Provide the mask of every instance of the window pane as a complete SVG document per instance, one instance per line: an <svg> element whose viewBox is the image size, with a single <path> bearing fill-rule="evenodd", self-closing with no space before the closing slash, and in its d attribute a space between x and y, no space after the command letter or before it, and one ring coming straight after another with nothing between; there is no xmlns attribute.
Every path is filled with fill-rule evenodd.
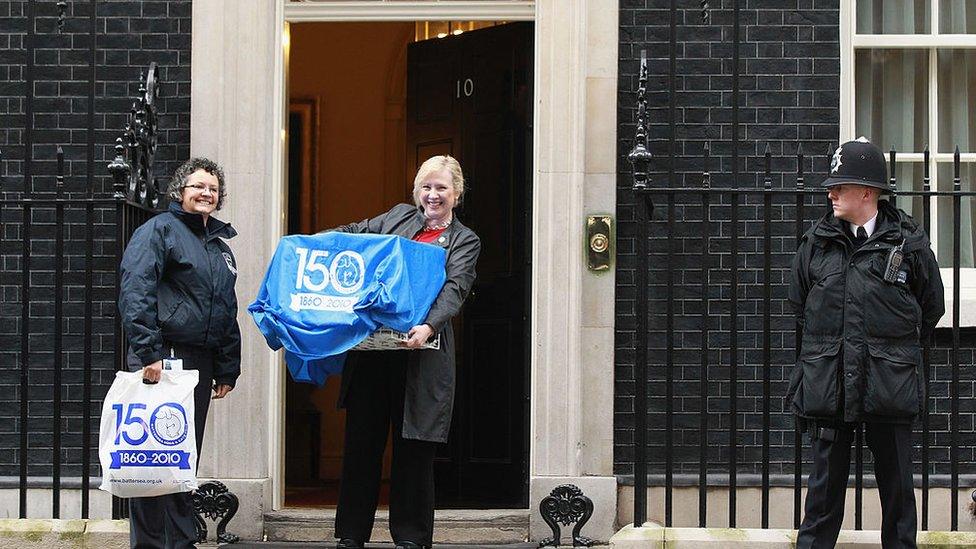
<svg viewBox="0 0 976 549"><path fill-rule="evenodd" d="M952 34L971 34L976 33L976 0L941 0L940 6L939 19L940 23L939 28L941 33Z"/></svg>
<svg viewBox="0 0 976 549"><path fill-rule="evenodd" d="M893 146L898 152L922 152L927 141L926 135L928 120L928 54L926 50L893 49L857 50L855 56L855 132L857 136L865 136L885 151Z"/></svg>
<svg viewBox="0 0 976 549"><path fill-rule="evenodd" d="M939 152L952 152L957 144L962 152L973 152L976 147L976 116L973 111L976 100L976 50L938 50L938 69L939 87L938 94Z"/></svg>
<svg viewBox="0 0 976 549"><path fill-rule="evenodd" d="M931 19L930 0L856 0L856 33L861 34L926 34L931 32Z"/></svg>
<svg viewBox="0 0 976 549"><path fill-rule="evenodd" d="M938 218L937 255L939 259L939 265L944 268L952 267L953 249L953 228L955 221L951 197L938 197ZM968 268L974 267L974 227L973 221L976 216L976 200L970 197L962 197L961 202L960 253L961 267ZM952 163L938 163L938 184L939 190L953 190L953 168ZM973 189L976 184L976 163L963 163L961 167L961 185L963 190L969 191Z"/></svg>
<svg viewBox="0 0 976 549"><path fill-rule="evenodd" d="M896 182L898 191L904 191L908 190L919 191L923 191L923 166L921 162L896 162ZM911 215L921 224L923 221L923 204L922 197L918 196L903 196L895 198L889 198L898 207L904 210Z"/></svg>

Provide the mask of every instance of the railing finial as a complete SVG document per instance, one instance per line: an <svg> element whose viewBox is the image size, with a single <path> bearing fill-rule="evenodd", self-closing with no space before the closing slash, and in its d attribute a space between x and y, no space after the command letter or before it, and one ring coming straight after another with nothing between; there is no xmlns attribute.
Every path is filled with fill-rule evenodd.
<svg viewBox="0 0 976 549"><path fill-rule="evenodd" d="M797 175L797 190L803 190L805 186L804 173L804 153L801 141L797 147L796 157Z"/></svg>
<svg viewBox="0 0 976 549"><path fill-rule="evenodd" d="M708 189L710 188L710 171L709 167L710 161L710 141L705 141L703 148L703 156L704 154L703 162L704 168L703 166L702 182L703 188Z"/></svg>
<svg viewBox="0 0 976 549"><path fill-rule="evenodd" d="M930 153L928 144L926 144L923 153L923 191L928 192L931 190L930 170ZM925 213L928 215L928 212Z"/></svg>
<svg viewBox="0 0 976 549"><path fill-rule="evenodd" d="M56 190L59 196L61 195L64 185L64 152L62 146L58 144L56 151L57 166L56 179Z"/></svg>
<svg viewBox="0 0 976 549"><path fill-rule="evenodd" d="M764 189L768 190L772 188L771 165L771 151L770 146L767 140L765 147L764 154Z"/></svg>
<svg viewBox="0 0 976 549"><path fill-rule="evenodd" d="M890 192L894 195L897 190L896 159L897 152L892 144L889 154L889 184Z"/></svg>
<svg viewBox="0 0 976 549"><path fill-rule="evenodd" d="M109 164L108 169L113 178L114 198L120 200L125 198L125 192L126 182L130 174L131 166L125 161L125 149L122 138L118 137L114 148L116 156L113 161Z"/></svg>
<svg viewBox="0 0 976 549"><path fill-rule="evenodd" d="M961 191L961 179L960 175L961 167L960 150L958 145L956 145L953 156L953 189L956 193ZM958 225L958 220L956 222Z"/></svg>

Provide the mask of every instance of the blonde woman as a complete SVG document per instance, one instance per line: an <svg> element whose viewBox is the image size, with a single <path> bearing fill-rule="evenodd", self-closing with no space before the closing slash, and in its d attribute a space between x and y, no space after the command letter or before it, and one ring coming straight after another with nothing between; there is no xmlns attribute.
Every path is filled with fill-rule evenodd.
<svg viewBox="0 0 976 549"><path fill-rule="evenodd" d="M455 386L455 346L451 320L459 312L476 276L475 269L481 242L474 232L455 218L454 210L464 195L464 178L458 161L450 156L435 156L422 163L414 182L414 205L399 204L384 214L334 229L351 233L393 234L446 249L446 279L424 322L412 328L404 348L417 349L435 335L440 335L440 349L351 353L343 373L339 405L347 410L343 466L335 528L339 549L361 548L370 539L379 492L383 457L388 432L393 428L393 445L389 517L391 534L398 548L431 547L432 541L434 501L433 463L437 444L447 441L452 416Z"/></svg>

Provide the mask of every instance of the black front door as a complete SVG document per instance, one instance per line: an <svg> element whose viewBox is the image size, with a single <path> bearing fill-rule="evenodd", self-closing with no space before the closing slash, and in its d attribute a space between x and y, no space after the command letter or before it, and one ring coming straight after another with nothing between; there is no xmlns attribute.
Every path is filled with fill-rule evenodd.
<svg viewBox="0 0 976 549"><path fill-rule="evenodd" d="M456 320L457 346L457 390L450 442L440 449L436 463L437 507L513 508L527 505L527 428L530 229L532 162L532 23L514 23L411 44L408 53L407 132L408 173L414 173L423 161L434 154L451 154L460 160L466 180L463 203L457 210L460 219L480 236L482 243L477 280L463 312Z"/></svg>

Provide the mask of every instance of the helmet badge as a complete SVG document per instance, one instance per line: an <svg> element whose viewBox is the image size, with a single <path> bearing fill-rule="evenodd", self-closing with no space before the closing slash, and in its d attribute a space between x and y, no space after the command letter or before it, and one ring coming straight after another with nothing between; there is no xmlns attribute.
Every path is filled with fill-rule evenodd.
<svg viewBox="0 0 976 549"><path fill-rule="evenodd" d="M835 151L831 161L830 173L833 174L837 173L838 170L842 164L842 147L838 147Z"/></svg>

